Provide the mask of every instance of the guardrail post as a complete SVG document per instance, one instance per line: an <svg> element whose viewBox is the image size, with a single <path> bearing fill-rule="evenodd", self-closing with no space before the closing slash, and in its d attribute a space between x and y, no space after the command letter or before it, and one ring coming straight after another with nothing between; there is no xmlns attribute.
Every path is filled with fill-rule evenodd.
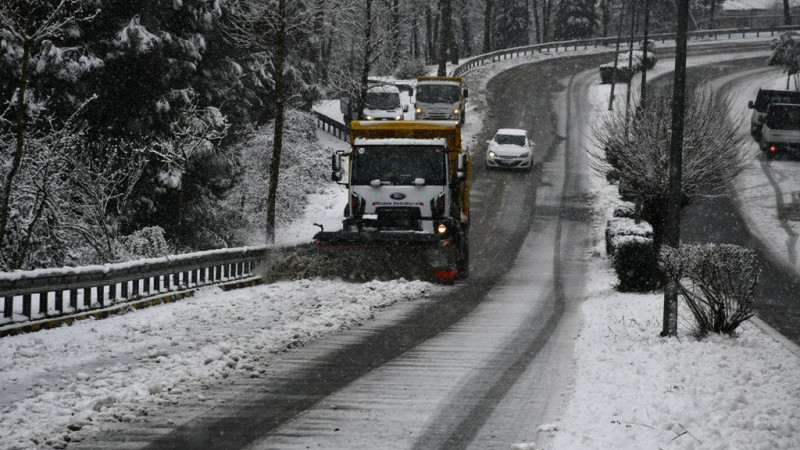
<svg viewBox="0 0 800 450"><path fill-rule="evenodd" d="M60 289L56 291L55 292L55 297L54 301L55 311L59 313L63 313L63 297L64 291Z"/></svg>
<svg viewBox="0 0 800 450"><path fill-rule="evenodd" d="M137 279L134 279L132 283L132 287L131 296L134 298L139 297L140 287L139 285L141 280Z"/></svg>
<svg viewBox="0 0 800 450"><path fill-rule="evenodd" d="M32 304L31 306L32 299L32 295L30 294L24 294L22 299L23 303L22 302L23 310L23 315L27 316L30 319L32 319Z"/></svg>
<svg viewBox="0 0 800 450"><path fill-rule="evenodd" d="M47 307L49 294L46 290L45 292L41 292L37 295L39 295L39 313L42 315L47 315L48 308Z"/></svg>
<svg viewBox="0 0 800 450"><path fill-rule="evenodd" d="M108 285L108 295L107 300L108 298L110 304L115 302L117 298L116 291L116 283L114 283Z"/></svg>
<svg viewBox="0 0 800 450"><path fill-rule="evenodd" d="M120 283L120 297L123 299L128 299L129 297L129 280L126 280Z"/></svg>
<svg viewBox="0 0 800 450"><path fill-rule="evenodd" d="M9 296L4 298L4 309L3 314L4 318L11 318L13 313L13 301L14 297L13 296Z"/></svg>
<svg viewBox="0 0 800 450"><path fill-rule="evenodd" d="M74 312L78 310L78 290L76 289L71 289L69 290L70 300L70 306Z"/></svg>
<svg viewBox="0 0 800 450"><path fill-rule="evenodd" d="M167 284L168 286L167 280L168 282L168 275L163 275L163 279L162 280L162 275L158 275L154 277L154 292L159 294L162 290L165 284Z"/></svg>

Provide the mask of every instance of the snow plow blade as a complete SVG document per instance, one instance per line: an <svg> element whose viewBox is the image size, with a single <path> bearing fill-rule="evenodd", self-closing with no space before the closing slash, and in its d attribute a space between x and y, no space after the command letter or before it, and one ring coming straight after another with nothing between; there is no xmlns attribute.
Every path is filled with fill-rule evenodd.
<svg viewBox="0 0 800 450"><path fill-rule="evenodd" d="M401 277L409 279L420 279L445 283L453 283L457 275L456 264L457 252L452 240L428 233L404 232L349 232L345 231L329 232L316 233L314 240L318 249L344 267L351 267L355 270L372 272L375 277Z"/></svg>
<svg viewBox="0 0 800 450"><path fill-rule="evenodd" d="M316 233L314 238L318 246L354 245L357 246L362 245L389 246L393 245L400 246L411 246L436 247L447 244L447 240L435 235L428 233L400 232L348 232L344 231L332 232L323 232Z"/></svg>

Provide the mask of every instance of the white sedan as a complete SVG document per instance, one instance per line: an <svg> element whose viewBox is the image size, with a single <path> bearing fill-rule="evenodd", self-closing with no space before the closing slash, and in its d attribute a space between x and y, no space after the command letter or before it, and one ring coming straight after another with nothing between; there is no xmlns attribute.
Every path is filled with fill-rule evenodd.
<svg viewBox="0 0 800 450"><path fill-rule="evenodd" d="M487 169L499 168L514 169L518 169L530 171L534 164L533 153L534 144L529 140L527 131L520 129L504 128L498 130L492 140L487 141L488 147L486 155L486 165Z"/></svg>

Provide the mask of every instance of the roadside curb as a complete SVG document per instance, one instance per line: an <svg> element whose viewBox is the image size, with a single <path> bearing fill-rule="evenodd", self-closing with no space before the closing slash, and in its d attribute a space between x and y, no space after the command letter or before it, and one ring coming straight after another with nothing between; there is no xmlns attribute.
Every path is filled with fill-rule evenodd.
<svg viewBox="0 0 800 450"><path fill-rule="evenodd" d="M779 333L773 328L757 317L752 317L750 320L753 324L764 332L797 357L800 358L800 346Z"/></svg>

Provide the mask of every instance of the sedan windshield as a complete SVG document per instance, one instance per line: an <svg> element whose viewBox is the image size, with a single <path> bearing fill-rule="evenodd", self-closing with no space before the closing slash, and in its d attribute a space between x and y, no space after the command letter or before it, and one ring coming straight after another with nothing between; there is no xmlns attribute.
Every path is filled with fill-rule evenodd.
<svg viewBox="0 0 800 450"><path fill-rule="evenodd" d="M389 183L395 185L412 185L415 179L422 178L429 185L444 185L446 181L446 163L447 153L445 148L433 146L397 146L382 145L378 146L367 146L355 148L352 154L352 165L351 184L356 185L368 185L373 180L377 179L384 183Z"/></svg>
<svg viewBox="0 0 800 450"><path fill-rule="evenodd" d="M504 145L510 145L525 146L525 137L521 135L513 135L497 134L494 139L497 144Z"/></svg>

